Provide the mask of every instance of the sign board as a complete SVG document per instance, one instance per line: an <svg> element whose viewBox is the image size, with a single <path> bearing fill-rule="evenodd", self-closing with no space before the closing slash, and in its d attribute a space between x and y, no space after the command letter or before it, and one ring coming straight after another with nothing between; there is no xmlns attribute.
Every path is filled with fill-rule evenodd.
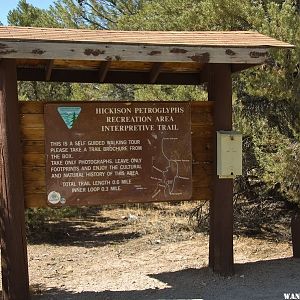
<svg viewBox="0 0 300 300"><path fill-rule="evenodd" d="M45 104L44 108L45 128L46 180L47 200L49 205L80 205L101 204L101 199L114 203L140 202L183 200L190 199L192 195L192 165L190 104L186 102L101 102L77 103Z"/></svg>

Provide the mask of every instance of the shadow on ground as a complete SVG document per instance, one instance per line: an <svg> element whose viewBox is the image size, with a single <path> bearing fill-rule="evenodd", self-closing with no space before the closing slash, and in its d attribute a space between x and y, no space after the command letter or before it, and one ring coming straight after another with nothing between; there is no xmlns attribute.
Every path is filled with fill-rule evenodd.
<svg viewBox="0 0 300 300"><path fill-rule="evenodd" d="M118 244L126 242L133 239L139 238L141 234L137 232L127 232L129 233L118 232L119 229L128 225L126 222L119 219L107 218L98 216L91 219L87 218L83 220L81 219L61 220L58 222L50 222L40 231L36 230L29 236L29 243L35 245L42 244L46 244L64 246L79 246L88 248L91 247L99 247L111 244Z"/></svg>
<svg viewBox="0 0 300 300"><path fill-rule="evenodd" d="M154 289L119 291L87 292L76 293L58 289L53 289L43 292L43 288L39 287L41 295L32 296L34 300L41 299L66 300L99 299L103 300L118 299L128 299L132 300L137 299L208 299L229 299L236 300L245 299L249 300L253 299L266 299L279 300L284 299L284 293L300 293L300 259L286 258L288 259L281 259L238 264L235 267L236 273L233 277L227 278L223 278L214 274L207 268L193 269L189 269L173 272L154 274L147 275L167 284L169 287L162 289Z"/></svg>

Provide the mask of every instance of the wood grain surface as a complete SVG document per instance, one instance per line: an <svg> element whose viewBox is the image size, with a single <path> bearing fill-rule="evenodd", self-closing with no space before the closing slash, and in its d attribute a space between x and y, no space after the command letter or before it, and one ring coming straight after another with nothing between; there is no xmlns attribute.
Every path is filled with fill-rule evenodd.
<svg viewBox="0 0 300 300"><path fill-rule="evenodd" d="M19 106L21 130L21 136L23 152L23 171L24 181L25 203L26 207L43 207L47 206L46 197L45 168L44 126L43 109L44 102L35 102L28 101L24 102L19 102ZM191 116L192 124L192 144L193 166L193 193L192 200L209 200L212 196L212 162L213 158L212 149L213 127L213 111L214 103L211 101L204 101L202 102L192 102ZM101 203L107 204L112 202L101 198Z"/></svg>

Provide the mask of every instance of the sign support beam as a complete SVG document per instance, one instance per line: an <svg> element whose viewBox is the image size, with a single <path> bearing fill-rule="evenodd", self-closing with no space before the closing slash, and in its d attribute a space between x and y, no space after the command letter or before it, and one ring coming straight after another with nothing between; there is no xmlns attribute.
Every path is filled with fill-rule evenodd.
<svg viewBox="0 0 300 300"><path fill-rule="evenodd" d="M232 91L231 68L230 64L211 64L209 70L208 99L215 102L213 118L214 122L214 133L213 152L214 158L213 192L213 196L210 202L210 234L209 257L209 266L217 273L224 276L228 276L234 274L233 265L233 179L220 179L217 175L217 156L216 145L217 131L220 130L232 131Z"/></svg>
<svg viewBox="0 0 300 300"><path fill-rule="evenodd" d="M29 299L29 284L28 273L27 250L25 231L24 198L23 193L22 162L22 156L20 140L19 115L19 110L17 92L17 86L16 65L15 60L3 59L0 63L0 148L1 153L0 160L0 197L1 209L0 213L1 225L1 244L2 284L3 288L2 295L2 300L12 300Z"/></svg>
<svg viewBox="0 0 300 300"><path fill-rule="evenodd" d="M293 248L293 257L296 258L300 258L300 209L296 209L298 210L295 210L292 216L291 225L292 240Z"/></svg>

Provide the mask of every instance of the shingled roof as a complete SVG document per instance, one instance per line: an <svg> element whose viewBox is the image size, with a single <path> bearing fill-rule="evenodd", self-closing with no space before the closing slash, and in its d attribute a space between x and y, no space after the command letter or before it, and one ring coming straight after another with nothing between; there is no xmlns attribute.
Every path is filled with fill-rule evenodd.
<svg viewBox="0 0 300 300"><path fill-rule="evenodd" d="M56 42L77 42L104 43L127 44L167 45L207 46L212 47L272 47L289 48L294 46L289 44L261 34L257 32L247 31L180 31L121 31L99 30L75 29L50 28L22 27L6 26L8 27L0 27L0 40L15 41L33 41Z"/></svg>

